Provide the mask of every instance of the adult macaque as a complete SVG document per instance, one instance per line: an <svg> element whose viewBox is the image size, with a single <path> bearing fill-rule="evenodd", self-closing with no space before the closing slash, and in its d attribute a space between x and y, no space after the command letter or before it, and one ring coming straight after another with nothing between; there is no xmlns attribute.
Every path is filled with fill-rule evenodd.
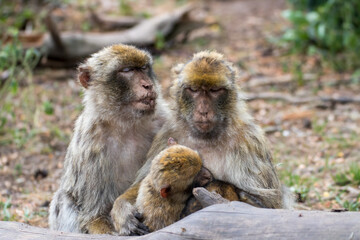
<svg viewBox="0 0 360 240"><path fill-rule="evenodd" d="M148 151L155 134L163 123L165 118L166 107L160 95L158 84L152 69L152 58L148 52L126 45L113 45L94 54L78 67L79 73L78 78L80 83L84 88L84 110L78 118L75 125L74 135L68 148L65 160L64 171L60 186L54 196L50 206L49 224L51 229L63 231L96 234L111 233L113 229L109 214L115 199L127 189L134 180L137 171L144 163Z"/></svg>
<svg viewBox="0 0 360 240"><path fill-rule="evenodd" d="M141 168L135 183L126 193L127 199L117 199L111 212L114 223L115 230L121 234L127 234L136 230L138 223L127 221L134 213L134 203L132 196L137 193L138 183L149 173L151 162L167 145L168 138L173 137L182 145L198 151L203 161L203 165L213 174L214 178L229 183L242 190L256 197L266 208L287 208L291 201L290 195L281 185L272 163L272 158L267 141L261 128L255 124L254 120L247 110L244 98L235 82L236 72L232 64L225 60L222 55L216 52L204 51L194 55L193 59L185 64L181 64L174 69L175 80L171 89L171 95L174 100L172 108L173 109L171 119L167 121L156 136L149 151L146 164Z"/></svg>

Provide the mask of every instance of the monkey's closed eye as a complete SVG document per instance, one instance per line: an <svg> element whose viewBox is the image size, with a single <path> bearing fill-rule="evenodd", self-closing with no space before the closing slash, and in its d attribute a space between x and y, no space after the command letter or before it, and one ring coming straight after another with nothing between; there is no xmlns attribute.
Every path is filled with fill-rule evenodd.
<svg viewBox="0 0 360 240"><path fill-rule="evenodd" d="M189 87L190 88L187 88L189 91L194 93L198 92L198 89Z"/></svg>
<svg viewBox="0 0 360 240"><path fill-rule="evenodd" d="M147 70L148 69L148 65L145 65L140 68L143 70Z"/></svg>
<svg viewBox="0 0 360 240"><path fill-rule="evenodd" d="M209 92L215 93L219 92L225 89L221 88L213 88L209 90L211 91Z"/></svg>
<svg viewBox="0 0 360 240"><path fill-rule="evenodd" d="M122 69L119 71L124 72L129 72L133 70L132 68L128 67Z"/></svg>

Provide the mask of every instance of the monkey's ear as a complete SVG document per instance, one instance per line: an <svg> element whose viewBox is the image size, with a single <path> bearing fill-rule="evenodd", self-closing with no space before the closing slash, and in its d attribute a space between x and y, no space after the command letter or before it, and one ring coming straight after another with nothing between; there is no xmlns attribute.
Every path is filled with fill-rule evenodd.
<svg viewBox="0 0 360 240"><path fill-rule="evenodd" d="M80 83L84 88L88 88L91 77L90 76L90 69L88 67L84 67L80 66L78 69L79 73L78 78Z"/></svg>
<svg viewBox="0 0 360 240"><path fill-rule="evenodd" d="M169 184L165 184L167 185L162 186L160 192L161 197L163 198L167 198L169 195L171 190L171 186Z"/></svg>
<svg viewBox="0 0 360 240"><path fill-rule="evenodd" d="M169 146L176 145L177 143L175 139L171 137L169 137L167 144Z"/></svg>

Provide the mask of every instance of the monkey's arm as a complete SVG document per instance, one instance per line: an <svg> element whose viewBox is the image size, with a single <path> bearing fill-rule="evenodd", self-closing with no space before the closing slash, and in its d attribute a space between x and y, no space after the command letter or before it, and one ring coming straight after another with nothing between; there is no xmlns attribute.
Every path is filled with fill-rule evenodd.
<svg viewBox="0 0 360 240"><path fill-rule="evenodd" d="M234 161L233 168L243 168L241 172L248 171L247 179L242 177L244 175L239 174L228 181L236 187L236 192L240 200L256 207L269 208L282 208L282 194L281 185L272 162L272 157L270 151L260 139L255 134L252 138L253 142L250 146L258 146L258 148L248 146L248 151L254 153L247 156L247 160L245 161ZM237 155L236 157L241 158L242 154L240 149L236 149ZM248 180L252 178L252 182ZM239 164L242 162L242 166Z"/></svg>
<svg viewBox="0 0 360 240"><path fill-rule="evenodd" d="M112 219L115 230L117 232L121 235L143 235L148 233L149 231L147 228L140 220L141 217L134 205L135 205L136 200L138 193L140 182L133 185L125 192L116 199L114 203L110 214Z"/></svg>

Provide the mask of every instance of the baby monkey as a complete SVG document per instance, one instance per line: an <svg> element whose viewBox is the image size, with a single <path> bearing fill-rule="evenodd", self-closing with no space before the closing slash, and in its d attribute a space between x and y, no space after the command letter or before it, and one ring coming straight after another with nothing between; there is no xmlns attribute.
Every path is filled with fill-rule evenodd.
<svg viewBox="0 0 360 240"><path fill-rule="evenodd" d="M180 219L181 214L185 206L187 199L191 196L193 186L195 179L200 182L194 184L201 185L207 182L197 176L202 174L202 160L197 152L187 147L177 144L173 138L169 138L168 143L168 147L160 153L153 160L149 174L141 181L138 194L135 205L138 211L142 216L144 224L148 227L150 231L155 231L171 224Z"/></svg>

